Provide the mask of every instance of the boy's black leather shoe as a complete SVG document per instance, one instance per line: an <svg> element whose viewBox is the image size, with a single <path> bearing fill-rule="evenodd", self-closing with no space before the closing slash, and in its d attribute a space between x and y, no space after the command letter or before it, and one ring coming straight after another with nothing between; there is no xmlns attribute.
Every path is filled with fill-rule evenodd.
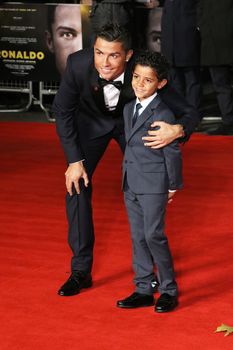
<svg viewBox="0 0 233 350"><path fill-rule="evenodd" d="M58 293L60 296L71 296L75 295L79 293L81 289L86 288L88 288L92 286L92 278L90 274L85 274L81 272L77 271L73 271L69 278L62 286L59 290Z"/></svg>
<svg viewBox="0 0 233 350"><path fill-rule="evenodd" d="M168 312L173 310L178 304L178 300L177 296L172 296L166 293L163 293L159 298L156 303L155 307L155 311L160 313L164 312Z"/></svg>
<svg viewBox="0 0 233 350"><path fill-rule="evenodd" d="M151 295L141 294L136 292L134 293L128 297L122 300L118 300L117 303L117 307L124 308L134 308L150 306L154 305L154 299L153 295Z"/></svg>

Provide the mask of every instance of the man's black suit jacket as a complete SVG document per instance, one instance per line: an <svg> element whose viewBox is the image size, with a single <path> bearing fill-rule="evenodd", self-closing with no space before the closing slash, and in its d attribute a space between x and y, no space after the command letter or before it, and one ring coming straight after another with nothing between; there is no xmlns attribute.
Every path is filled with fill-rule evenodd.
<svg viewBox="0 0 233 350"><path fill-rule="evenodd" d="M127 64L125 72L124 82L117 107L114 113L109 113L105 108L103 92L98 83L98 79L99 75L94 66L94 53L92 48L88 48L74 53L68 57L66 70L53 104L53 110L55 114L57 129L66 157L68 163L72 163L83 159L80 143L86 142L90 139L96 138L108 134L115 126L117 117L117 125L123 130L124 126L123 117L123 109L126 103L130 101L135 97L131 85L133 62L133 57ZM199 120L198 112L190 105L168 85L158 93L163 101L171 109L178 120L178 123L184 126L187 139L195 129Z"/></svg>

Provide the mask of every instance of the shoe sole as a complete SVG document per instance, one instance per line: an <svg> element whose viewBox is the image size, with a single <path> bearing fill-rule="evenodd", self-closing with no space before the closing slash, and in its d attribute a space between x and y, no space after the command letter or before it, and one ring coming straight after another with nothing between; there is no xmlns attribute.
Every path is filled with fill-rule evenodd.
<svg viewBox="0 0 233 350"><path fill-rule="evenodd" d="M151 304L144 305L132 306L124 306L116 304L116 305L118 308L129 309L133 309L137 308L146 307L154 306L155 303L151 303Z"/></svg>
<svg viewBox="0 0 233 350"><path fill-rule="evenodd" d="M164 313L173 311L178 305L178 303L171 308L172 309L166 310L160 310L155 308L155 312L160 313Z"/></svg>

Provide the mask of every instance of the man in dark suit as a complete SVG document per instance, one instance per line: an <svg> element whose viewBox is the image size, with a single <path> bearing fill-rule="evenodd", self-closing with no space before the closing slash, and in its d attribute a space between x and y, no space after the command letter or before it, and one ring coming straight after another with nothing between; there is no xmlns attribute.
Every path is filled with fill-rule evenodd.
<svg viewBox="0 0 233 350"><path fill-rule="evenodd" d="M200 109L201 97L201 86L200 63L200 36L197 24L197 8L198 0L165 0L163 8L161 22L161 51L171 64L171 77L173 86L184 96L185 96L188 102L198 109Z"/></svg>
<svg viewBox="0 0 233 350"><path fill-rule="evenodd" d="M78 294L82 288L86 288L92 285L91 273L93 258L94 232L93 227L91 198L92 192L91 179L95 169L110 141L115 138L123 153L125 146L124 126L123 117L123 106L135 97L131 86L132 64L132 53L129 33L123 28L116 25L107 25L97 34L94 49L86 49L72 54L68 57L66 70L58 92L55 98L53 108L56 118L57 131L65 153L68 166L66 173L67 204L67 215L69 226L68 240L73 253L71 264L72 275L59 290L59 295L66 296ZM171 125L164 122L155 122L153 126L160 126L160 130L154 131L149 131L150 135L144 138L147 147L158 148L167 144L180 136L185 141L194 130L198 122L198 113L168 86L160 95L176 116L181 118L176 125Z"/></svg>
<svg viewBox="0 0 233 350"><path fill-rule="evenodd" d="M210 135L233 135L233 99L232 78L233 56L233 4L232 0L217 1L205 0L198 0L198 23L200 28L201 44L201 65L208 68L216 95L222 119L222 124L216 129L206 131Z"/></svg>
<svg viewBox="0 0 233 350"><path fill-rule="evenodd" d="M126 26L130 29L132 25L133 19L134 1L130 0L94 0L92 3L91 12L90 16L92 27L93 32L98 32L101 27L111 22L116 23L122 26L126 27Z"/></svg>

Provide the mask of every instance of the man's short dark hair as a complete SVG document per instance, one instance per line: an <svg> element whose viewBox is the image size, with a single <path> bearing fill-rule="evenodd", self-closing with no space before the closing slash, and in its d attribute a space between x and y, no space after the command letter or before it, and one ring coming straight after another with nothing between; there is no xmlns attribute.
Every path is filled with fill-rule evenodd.
<svg viewBox="0 0 233 350"><path fill-rule="evenodd" d="M134 69L137 64L142 65L140 66L150 67L154 70L159 81L163 80L164 79L168 79L168 77L170 66L166 58L161 53L148 51L140 51L136 56L135 60Z"/></svg>
<svg viewBox="0 0 233 350"><path fill-rule="evenodd" d="M99 38L103 39L109 42L118 42L122 43L123 47L124 48L126 52L132 48L131 37L130 33L126 28L114 23L109 23L100 28L95 34L96 34L96 39Z"/></svg>

